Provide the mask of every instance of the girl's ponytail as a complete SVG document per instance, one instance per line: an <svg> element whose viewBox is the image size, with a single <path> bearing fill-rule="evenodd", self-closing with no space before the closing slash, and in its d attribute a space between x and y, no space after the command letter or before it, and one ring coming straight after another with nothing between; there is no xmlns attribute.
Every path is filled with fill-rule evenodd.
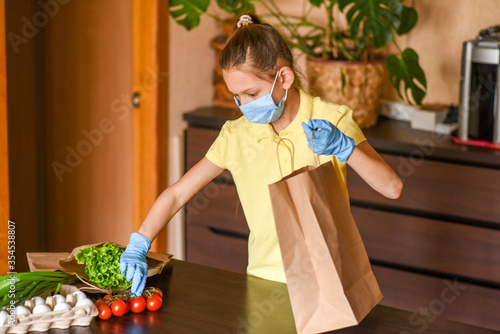
<svg viewBox="0 0 500 334"><path fill-rule="evenodd" d="M271 79L276 75L277 70L283 66L287 66L294 70L294 63L292 53L286 42L276 29L268 24L262 23L256 15L251 13L247 13L240 16L236 25L236 29L230 37L221 53L219 64L223 70L227 70L240 67L244 65L252 68L258 76L266 76Z"/></svg>
<svg viewBox="0 0 500 334"><path fill-rule="evenodd" d="M260 20L255 16L249 13L248 14L244 14L239 17L236 27L238 29L244 26L251 24L261 24Z"/></svg>

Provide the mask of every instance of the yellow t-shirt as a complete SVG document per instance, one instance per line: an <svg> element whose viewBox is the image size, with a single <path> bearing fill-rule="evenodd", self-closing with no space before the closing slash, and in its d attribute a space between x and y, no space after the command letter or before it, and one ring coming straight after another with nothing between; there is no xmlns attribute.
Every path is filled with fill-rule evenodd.
<svg viewBox="0 0 500 334"><path fill-rule="evenodd" d="M270 124L257 124L249 122L244 116L232 121L226 121L218 136L205 156L214 164L231 172L250 231L248 243L248 274L275 281L286 282L273 214L268 185L282 179L278 162L277 147L280 138L287 138L294 144L294 170L309 165L315 165L313 152L309 149L307 140L301 124L311 119L326 119L336 126L345 134L355 140L356 146L366 139L352 117L352 110L346 106L330 103L309 95L300 89L300 108L295 118L278 136ZM283 177L292 172L291 145L285 140L279 144L279 156ZM346 163L339 162L334 156L319 156L321 164L331 160L346 198L348 199L346 183Z"/></svg>

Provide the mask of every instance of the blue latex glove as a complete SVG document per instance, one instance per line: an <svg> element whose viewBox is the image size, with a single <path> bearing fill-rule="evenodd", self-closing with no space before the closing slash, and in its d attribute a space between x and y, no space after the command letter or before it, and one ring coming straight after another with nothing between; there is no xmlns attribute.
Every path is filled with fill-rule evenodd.
<svg viewBox="0 0 500 334"><path fill-rule="evenodd" d="M336 157L341 162L345 162L352 152L355 146L354 140L344 134L335 126L328 121L320 119L310 119L307 124L302 121L302 126L306 135L310 148L312 149L311 139L313 140L314 148L314 153L318 155L331 155ZM313 138L311 138L313 129L314 131Z"/></svg>
<svg viewBox="0 0 500 334"><path fill-rule="evenodd" d="M131 292L138 296L141 296L146 284L147 273L148 267L146 259L146 255L151 248L151 244L150 240L141 234L137 233L132 233L129 243L126 249L122 254L120 258L120 270L122 274L126 276L127 281L133 280L132 283Z"/></svg>

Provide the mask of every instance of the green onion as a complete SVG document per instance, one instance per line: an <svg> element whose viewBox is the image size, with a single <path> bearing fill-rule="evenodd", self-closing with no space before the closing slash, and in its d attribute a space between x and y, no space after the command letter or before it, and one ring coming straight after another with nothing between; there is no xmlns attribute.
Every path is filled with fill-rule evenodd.
<svg viewBox="0 0 500 334"><path fill-rule="evenodd" d="M11 300L14 305L18 305L31 298L39 295L47 291L51 292L57 289L63 284L71 284L75 282L76 276L59 271L40 271L36 272L23 272L4 276L0 276L0 307L11 305Z"/></svg>

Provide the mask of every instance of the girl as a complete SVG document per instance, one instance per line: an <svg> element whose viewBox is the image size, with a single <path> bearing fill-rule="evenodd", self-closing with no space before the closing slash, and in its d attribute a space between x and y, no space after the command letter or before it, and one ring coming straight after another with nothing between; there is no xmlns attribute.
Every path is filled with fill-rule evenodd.
<svg viewBox="0 0 500 334"><path fill-rule="evenodd" d="M121 257L120 268L129 281L133 279L132 292L140 296L146 281L147 265L145 257L150 248L151 242L180 208L201 189L227 168L232 174L250 231L248 246L249 255L247 273L267 279L285 282L285 278L268 189L268 185L281 179L281 171L285 176L293 171L289 166L291 161L289 144L284 140L277 146L281 137L293 142L295 169L315 164L310 142L313 138L314 153L320 156L321 163L332 161L347 202L348 198L346 183L346 162L372 187L387 198L398 198L402 189L402 183L398 177L369 144L353 119L351 109L310 96L297 87L292 53L281 35L271 25L263 24L253 15L242 15L238 21L237 28L222 51L220 61L224 79L244 117L226 123L205 157L192 168L177 182L165 190L157 199L138 232L132 234L128 245ZM278 167L277 147L282 166Z"/></svg>

